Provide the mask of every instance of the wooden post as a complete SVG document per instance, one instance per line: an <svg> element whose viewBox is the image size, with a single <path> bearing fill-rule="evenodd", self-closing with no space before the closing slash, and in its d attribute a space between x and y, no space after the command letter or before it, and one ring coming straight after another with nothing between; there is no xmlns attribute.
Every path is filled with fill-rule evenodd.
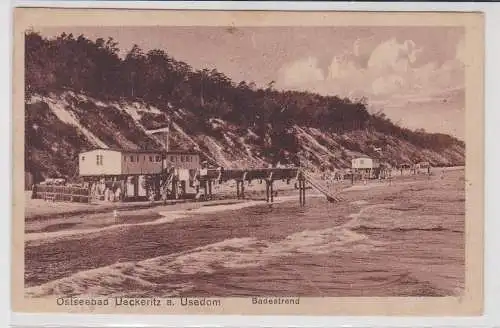
<svg viewBox="0 0 500 328"><path fill-rule="evenodd" d="M203 186L204 188L204 193L205 199L208 199L208 180L204 180Z"/></svg>
<svg viewBox="0 0 500 328"><path fill-rule="evenodd" d="M122 197L122 201L125 201L128 195L127 187L128 183L128 176L125 175L123 178L123 182Z"/></svg>
<svg viewBox="0 0 500 328"><path fill-rule="evenodd" d="M299 193L299 204L301 207L302 203L301 187L301 182L299 178L300 177L297 177L297 181L296 183L298 187Z"/></svg>
<svg viewBox="0 0 500 328"><path fill-rule="evenodd" d="M172 178L172 194L174 199L177 199L177 188L178 190L177 180L175 176L173 177Z"/></svg>
<svg viewBox="0 0 500 328"><path fill-rule="evenodd" d="M153 200L156 201L159 194L159 175L154 174L156 175L151 175L151 189L154 195Z"/></svg>
<svg viewBox="0 0 500 328"><path fill-rule="evenodd" d="M301 206L304 206L305 204L305 188L306 184L305 180L303 176L300 176L299 179L298 184L299 182L299 202Z"/></svg>
<svg viewBox="0 0 500 328"><path fill-rule="evenodd" d="M120 200L120 202L123 202L125 197L125 192L126 180L123 179L123 176L120 182L120 186L121 192L119 196Z"/></svg>
<svg viewBox="0 0 500 328"><path fill-rule="evenodd" d="M185 198L185 196L187 193L187 189L188 181L186 180L181 180L181 188L182 194Z"/></svg>
<svg viewBox="0 0 500 328"><path fill-rule="evenodd" d="M210 199L212 199L212 180L209 180L209 186L208 184L209 191Z"/></svg>
<svg viewBox="0 0 500 328"><path fill-rule="evenodd" d="M241 180L241 198L244 199L245 195L244 197L245 187L245 182L247 174L247 172L244 172L242 177Z"/></svg>
<svg viewBox="0 0 500 328"><path fill-rule="evenodd" d="M299 181L297 181L299 193L299 204L302 205L301 187L301 183L300 179L296 179Z"/></svg>
<svg viewBox="0 0 500 328"><path fill-rule="evenodd" d="M302 206L306 205L306 180L305 182L304 177L302 177L302 188L301 192L302 196Z"/></svg>
<svg viewBox="0 0 500 328"><path fill-rule="evenodd" d="M35 199L37 196L37 186L35 183L32 187L32 190L31 199Z"/></svg>
<svg viewBox="0 0 500 328"><path fill-rule="evenodd" d="M306 180L304 179L302 179L302 205L305 206L306 204Z"/></svg>
<svg viewBox="0 0 500 328"><path fill-rule="evenodd" d="M138 197L139 181L139 175L138 177L137 175L133 177L134 181L134 198L137 198Z"/></svg>
<svg viewBox="0 0 500 328"><path fill-rule="evenodd" d="M237 179L236 181L237 197L237 199L240 199L240 183Z"/></svg>
<svg viewBox="0 0 500 328"><path fill-rule="evenodd" d="M270 195L269 193L270 189L269 182L270 181L266 180L266 200L268 203L270 199Z"/></svg>
<svg viewBox="0 0 500 328"><path fill-rule="evenodd" d="M272 179L270 182L270 193L271 195L270 200L272 204L274 200L273 180Z"/></svg>
<svg viewBox="0 0 500 328"><path fill-rule="evenodd" d="M88 192L87 196L88 196L87 200L89 204L91 203L92 199L92 185L90 182L87 189L88 189L87 193Z"/></svg>

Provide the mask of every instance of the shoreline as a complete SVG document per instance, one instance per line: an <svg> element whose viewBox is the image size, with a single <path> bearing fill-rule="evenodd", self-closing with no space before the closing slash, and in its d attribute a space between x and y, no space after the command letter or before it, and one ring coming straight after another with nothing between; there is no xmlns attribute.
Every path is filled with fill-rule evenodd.
<svg viewBox="0 0 500 328"><path fill-rule="evenodd" d="M25 222L25 242L43 242L52 238L59 238L96 233L103 231L116 229L122 227L156 225L168 223L202 214L239 210L244 208L285 203L289 202L298 201L298 195L293 195L282 191L280 196L275 197L273 203L267 203L265 199L248 198L243 200L225 199L202 202L185 202L181 204L161 206L151 206L145 209L125 209L121 213L118 209L118 216L114 217L112 210L104 209L99 213L87 213L83 216L52 217L45 220ZM353 192L360 193L373 189L386 187L388 183L372 182L373 183L344 186L337 194ZM307 199L318 198L327 198L322 194L314 189L305 195ZM401 181L396 184L402 186L420 182L412 179L412 181Z"/></svg>
<svg viewBox="0 0 500 328"><path fill-rule="evenodd" d="M60 202L50 203L50 207L46 206L46 202L40 199L32 200L26 192L26 205L24 218L25 222L40 221L82 215L90 215L106 213L114 210L123 211L152 210L161 207L191 206L208 206L238 203L250 201L265 201L265 189L255 182L252 186L248 186L246 194L244 199L236 199L236 191L231 184L219 186L215 191L212 199L206 200L181 199L177 200L157 201L152 202L148 201L132 202L110 202L92 203L88 204L84 203L78 203ZM298 200L298 190L295 189L293 183L289 184L285 184L277 181L275 191L280 195L276 197L290 196L296 192Z"/></svg>
<svg viewBox="0 0 500 328"><path fill-rule="evenodd" d="M116 210L121 212L148 210L161 212L181 210L188 208L193 208L217 206L227 206L250 202L261 202L266 203L265 198L265 191L261 189L254 189L248 188L245 199L238 199L234 196L235 192L231 186L222 186L220 191L215 193L213 199L209 200L199 201L190 199L168 200L167 202L159 201L151 202L147 201L126 203L122 202L86 204L80 203L72 203L62 202L50 203L50 207L42 200L26 199L29 204L25 211L24 219L26 223L42 222L54 219L63 219L85 215L98 215L112 212ZM417 175L415 176L395 176L391 184L386 180L379 181L377 180L369 181L365 184L359 182L352 185L349 180L339 184L334 184L337 188L329 189L333 194L340 195L346 192L353 191L357 191L394 184L404 184L413 183L427 179L424 175ZM276 204L283 196L289 199L298 198L298 191L292 185L278 185L276 189L277 195L274 200ZM306 198L317 194L326 197L313 188L308 188L309 192L306 193Z"/></svg>
<svg viewBox="0 0 500 328"><path fill-rule="evenodd" d="M205 200L181 199L177 200L157 201L124 202L94 203L87 204L83 203L73 203L63 202L49 203L53 206L51 211L44 213L37 213L36 210L29 209L24 218L26 222L48 219L53 219L65 217L89 214L100 214L115 210L126 211L153 209L160 207L169 207L177 205L187 204L191 205L198 204L201 206L210 206L222 204L230 204L250 201L265 200L265 196L263 191L255 190L249 190L246 195L245 199L238 199L229 192L225 191L218 194L214 194L213 199ZM287 196L296 189L286 188L276 190L283 196ZM45 204L43 200L36 200L28 199L27 202ZM74 208L66 208L68 207L76 207Z"/></svg>
<svg viewBox="0 0 500 328"><path fill-rule="evenodd" d="M280 204L292 201L297 197L289 195L275 198L274 203L270 204L263 200L243 200L236 202L213 202L209 204L202 205L198 207L175 210L174 208L170 210L166 209L157 211L158 217L152 220L145 220L141 222L126 223L108 222L104 222L99 226L84 228L79 228L68 230L63 228L58 230L48 232L44 231L35 231L25 232L25 242L34 242L48 240L52 240L52 238L65 237L95 233L108 230L118 229L122 227L130 226L158 225L172 222L176 220L192 217L199 214L214 213L236 210L257 206ZM308 198L320 198L325 196L316 193L305 196Z"/></svg>

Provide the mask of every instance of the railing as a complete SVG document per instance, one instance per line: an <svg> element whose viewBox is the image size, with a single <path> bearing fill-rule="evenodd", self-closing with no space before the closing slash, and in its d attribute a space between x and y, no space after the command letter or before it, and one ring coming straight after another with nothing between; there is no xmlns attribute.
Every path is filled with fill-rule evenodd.
<svg viewBox="0 0 500 328"><path fill-rule="evenodd" d="M315 181L314 180L310 175L304 172L301 173L303 174L305 181L306 181L315 189L321 193L331 202L335 201L338 202L342 200L342 197L338 196L339 192L335 193L330 192L327 187L323 186L319 183Z"/></svg>
<svg viewBox="0 0 500 328"><path fill-rule="evenodd" d="M43 199L47 201L55 202L60 201L84 203L89 203L91 199L90 193L88 188L69 186L40 185L34 185L32 192L32 199Z"/></svg>
<svg viewBox="0 0 500 328"><path fill-rule="evenodd" d="M295 178L298 172L299 168L255 168L251 169L207 169L205 175L200 175L200 180L211 179L216 179L221 181L238 180L243 180L247 181L258 180L270 179L274 180L291 179Z"/></svg>

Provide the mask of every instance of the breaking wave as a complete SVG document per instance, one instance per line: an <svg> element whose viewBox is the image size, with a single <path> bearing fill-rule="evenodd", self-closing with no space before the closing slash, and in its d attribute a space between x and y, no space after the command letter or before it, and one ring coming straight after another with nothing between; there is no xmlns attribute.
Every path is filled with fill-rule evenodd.
<svg viewBox="0 0 500 328"><path fill-rule="evenodd" d="M384 243L373 241L362 234L357 233L349 229L349 225L317 230L308 230L292 234L284 239L275 242L253 238L235 238L197 248L187 251L135 262L118 263L108 266L80 272L64 278L26 289L26 295L32 297L42 297L56 295L111 295L115 296L123 293L123 286L127 286L127 295L146 295L161 290L163 294L155 296L174 296L191 287L189 283L178 284L174 282L181 276L211 274L218 270L227 269L239 269L261 267L279 258L301 254L310 254L314 255L329 254L332 250L369 251L375 247L382 247Z"/></svg>

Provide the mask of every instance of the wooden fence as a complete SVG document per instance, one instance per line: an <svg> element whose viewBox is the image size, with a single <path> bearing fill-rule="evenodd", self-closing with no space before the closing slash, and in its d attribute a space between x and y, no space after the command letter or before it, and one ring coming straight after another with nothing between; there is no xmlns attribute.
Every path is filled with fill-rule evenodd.
<svg viewBox="0 0 500 328"><path fill-rule="evenodd" d="M32 199L43 199L49 201L70 202L89 203L91 199L90 193L88 188L69 186L40 185L34 185L32 192Z"/></svg>

